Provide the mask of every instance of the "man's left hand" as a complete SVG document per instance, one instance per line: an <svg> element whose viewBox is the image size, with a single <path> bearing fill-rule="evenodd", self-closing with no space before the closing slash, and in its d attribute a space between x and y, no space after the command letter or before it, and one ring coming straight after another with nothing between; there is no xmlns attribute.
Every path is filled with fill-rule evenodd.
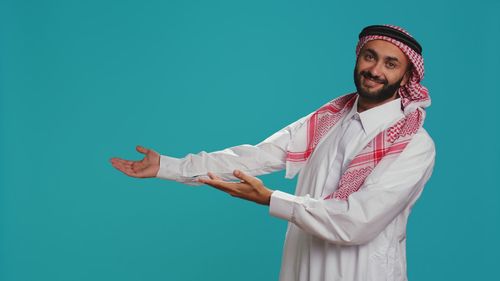
<svg viewBox="0 0 500 281"><path fill-rule="evenodd" d="M240 179L240 182L235 182L225 181L215 175L211 173L207 173L210 179L198 179L199 182L209 185L233 196L265 205L269 205L271 196L273 190L266 188L261 180L255 177L246 174L236 169L233 173L236 178Z"/></svg>

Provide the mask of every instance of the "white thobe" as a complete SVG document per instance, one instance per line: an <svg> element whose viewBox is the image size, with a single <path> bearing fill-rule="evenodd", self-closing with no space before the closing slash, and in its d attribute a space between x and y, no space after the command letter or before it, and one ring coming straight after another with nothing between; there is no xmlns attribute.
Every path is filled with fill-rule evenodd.
<svg viewBox="0 0 500 281"><path fill-rule="evenodd" d="M356 101L351 111L336 124L320 142L299 174L295 195L277 191L272 193L269 210L271 215L289 221L285 242L280 275L280 280L318 281L323 280L362 281L394 281L407 280L406 267L406 225L411 208L420 195L432 172L435 155L434 142L422 127L401 154L388 156L382 159L366 179L360 190L350 195L347 201L322 199L336 190L340 178L350 162L376 135L404 116L401 107L401 100L397 99L374 108L358 113ZM195 185L197 177L206 177L207 172L212 172L225 179L234 179L232 173L236 168L252 175L260 175L284 169L287 149L294 131L307 120L306 116L279 131L257 145L242 145L211 153L203 152L188 155L181 159L161 155L160 168L157 177Z"/></svg>

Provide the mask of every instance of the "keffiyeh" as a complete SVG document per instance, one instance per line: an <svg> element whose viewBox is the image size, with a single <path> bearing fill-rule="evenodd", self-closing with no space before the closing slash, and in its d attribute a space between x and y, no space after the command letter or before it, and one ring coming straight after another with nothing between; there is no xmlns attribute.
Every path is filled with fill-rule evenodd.
<svg viewBox="0 0 500 281"><path fill-rule="evenodd" d="M378 39L388 41L399 47L408 58L412 65L411 74L407 83L398 90L405 116L394 124L374 137L353 159L341 177L336 191L328 195L324 199L332 199L347 200L350 194L359 190L367 177L384 156L398 154L402 152L423 124L425 117L425 112L424 108L430 105L430 98L427 89L419 83L424 77L424 66L420 46L408 32L399 27L390 25L367 26L361 33L356 49L356 57L367 42ZM293 178L304 165L320 141L335 124L350 111L357 97L357 93L352 93L334 99L310 115L304 124L293 133L291 141L287 151L286 168L286 178Z"/></svg>

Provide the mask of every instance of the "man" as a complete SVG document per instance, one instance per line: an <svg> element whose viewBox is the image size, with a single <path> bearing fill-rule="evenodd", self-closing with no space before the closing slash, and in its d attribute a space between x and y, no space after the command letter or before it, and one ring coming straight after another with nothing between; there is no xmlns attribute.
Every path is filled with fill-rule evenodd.
<svg viewBox="0 0 500 281"><path fill-rule="evenodd" d="M410 211L430 176L434 165L435 151L433 142L422 126L425 115L424 108L431 104L427 89L420 84L424 73L421 45L402 28L386 25L376 25L363 28L356 50L357 59L354 71L354 78L357 92L334 99L316 111L291 124L257 145L242 145L211 153L202 152L196 155L191 154L182 159L171 158L139 146L138 151L146 155L142 161L129 161L116 158L112 159L113 166L131 177L157 177L195 185L204 183L237 197L270 206L270 214L289 221L284 249L280 280L406 280L406 224ZM299 175L295 195L269 189L255 176L285 169L287 179ZM228 180L239 179L236 183Z"/></svg>

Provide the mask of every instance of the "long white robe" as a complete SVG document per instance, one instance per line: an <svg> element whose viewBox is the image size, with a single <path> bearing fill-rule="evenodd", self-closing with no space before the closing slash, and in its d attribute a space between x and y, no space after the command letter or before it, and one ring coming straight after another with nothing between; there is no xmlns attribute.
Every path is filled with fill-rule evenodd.
<svg viewBox="0 0 500 281"><path fill-rule="evenodd" d="M391 281L407 280L406 267L406 225L411 208L420 195L433 170L435 155L434 142L422 127L401 154L385 157L367 178L360 190L350 195L347 201L321 199L336 190L340 177L356 154L376 135L404 116L400 106L401 101L397 99L361 113L357 113L357 100L350 112L331 129L318 145L299 174L295 195L274 191L272 195L269 209L271 215L289 221L285 242L280 277L284 281L294 280ZM161 155L160 168L157 177L195 185L197 177L206 177L207 172L212 172L226 179L234 179L232 173L235 168L253 175L260 175L284 169L287 147L294 132L300 124L306 121L306 116L279 131L257 145L242 145L211 153L203 152L188 155L181 159Z"/></svg>

